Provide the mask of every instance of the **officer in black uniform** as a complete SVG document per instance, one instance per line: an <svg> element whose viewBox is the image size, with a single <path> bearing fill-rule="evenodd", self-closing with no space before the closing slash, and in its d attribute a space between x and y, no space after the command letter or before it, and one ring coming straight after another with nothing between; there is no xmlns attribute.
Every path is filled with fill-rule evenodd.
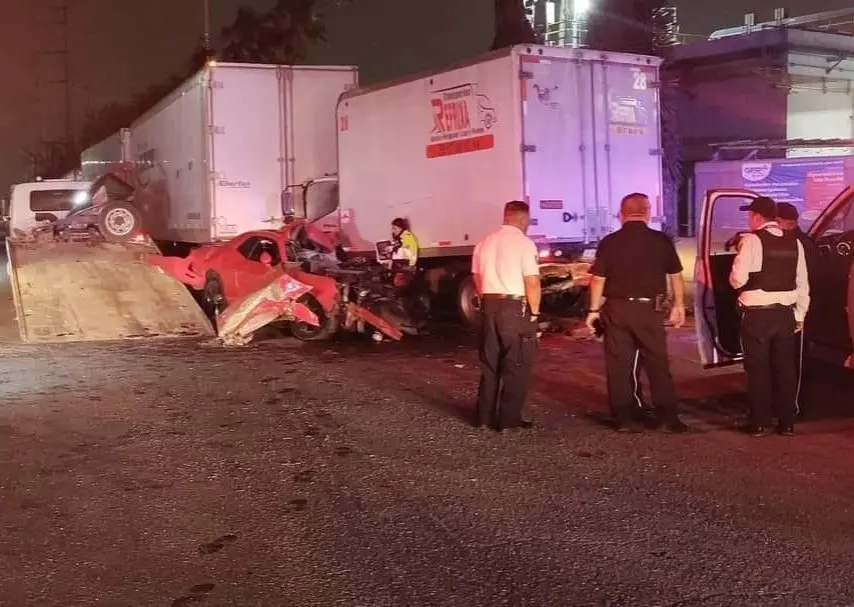
<svg viewBox="0 0 854 607"><path fill-rule="evenodd" d="M796 414L797 376L794 353L796 346L796 333L802 331L804 318L809 305L809 288L804 249L794 234L783 231L777 221L777 205L769 197L759 197L741 209L748 212L748 224L751 231L741 237L730 275L730 285L739 292L738 302L742 312L741 334L750 408L745 431L754 436L767 435L776 408L777 432L786 436L794 434L794 418Z"/></svg>
<svg viewBox="0 0 854 607"><path fill-rule="evenodd" d="M801 229L799 222L799 211L795 206L789 203L777 203L777 219L781 229L794 235L802 245L804 252L808 277L812 278L817 267L818 251L814 241ZM803 415L804 409L801 397L802 388L805 381L804 369L803 365L805 336L809 329L809 310L807 310L804 323L804 330L796 334L795 352L798 387L796 395L796 408L799 415Z"/></svg>
<svg viewBox="0 0 854 607"><path fill-rule="evenodd" d="M647 195L633 192L622 199L620 213L621 229L605 237L599 245L596 259L591 269L590 302L587 324L593 331L600 318L604 331L606 373L610 406L615 428L619 431L641 430L632 416L635 405L634 376L637 352L649 380L658 424L673 432L685 432L688 428L677 416L677 399L669 365L663 312L669 278L674 297L671 319L674 326L681 327L685 323L684 284L681 264L672 240L661 232L649 228L650 204ZM603 294L607 301L599 311Z"/></svg>

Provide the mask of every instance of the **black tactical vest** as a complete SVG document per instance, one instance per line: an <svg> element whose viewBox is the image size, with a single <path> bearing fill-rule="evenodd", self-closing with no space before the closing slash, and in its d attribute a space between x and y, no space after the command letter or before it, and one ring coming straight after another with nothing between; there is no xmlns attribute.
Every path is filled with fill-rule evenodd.
<svg viewBox="0 0 854 607"><path fill-rule="evenodd" d="M750 273L747 282L741 290L745 291L762 290L768 292L784 292L796 290L797 282L796 283L798 258L798 238L792 234L784 231L782 236L775 236L766 229L762 229L753 232L760 240L762 247L762 266L760 271Z"/></svg>

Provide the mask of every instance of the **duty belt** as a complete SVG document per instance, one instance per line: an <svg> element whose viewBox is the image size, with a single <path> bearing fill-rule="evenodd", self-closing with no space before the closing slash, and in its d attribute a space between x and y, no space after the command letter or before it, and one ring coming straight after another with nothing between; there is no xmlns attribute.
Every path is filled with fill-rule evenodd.
<svg viewBox="0 0 854 607"><path fill-rule="evenodd" d="M481 299L488 300L502 300L517 301L524 302L526 298L524 296L504 294L484 294Z"/></svg>
<svg viewBox="0 0 854 607"><path fill-rule="evenodd" d="M744 305L739 303L739 308L743 310L758 310L781 309L794 309L796 305L792 304L779 304L757 305Z"/></svg>
<svg viewBox="0 0 854 607"><path fill-rule="evenodd" d="M655 298L643 297L611 297L610 299L622 301L625 301L641 303L653 303Z"/></svg>

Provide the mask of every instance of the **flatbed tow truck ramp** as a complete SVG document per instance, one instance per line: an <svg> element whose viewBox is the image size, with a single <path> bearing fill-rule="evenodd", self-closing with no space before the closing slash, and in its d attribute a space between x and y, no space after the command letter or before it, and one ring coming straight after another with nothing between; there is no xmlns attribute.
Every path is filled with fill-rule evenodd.
<svg viewBox="0 0 854 607"><path fill-rule="evenodd" d="M46 243L6 240L7 266L21 339L24 343L46 343L117 340L150 337L211 336L215 334L210 323L185 286L146 261L146 254L157 253L153 245L135 243L123 244L100 242L52 242Z"/></svg>

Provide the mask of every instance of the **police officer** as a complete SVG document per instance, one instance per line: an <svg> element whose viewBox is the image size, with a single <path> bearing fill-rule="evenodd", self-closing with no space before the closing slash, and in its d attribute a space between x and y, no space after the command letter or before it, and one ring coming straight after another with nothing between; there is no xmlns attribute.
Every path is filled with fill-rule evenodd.
<svg viewBox="0 0 854 607"><path fill-rule="evenodd" d="M620 211L621 229L605 237L599 245L596 259L591 269L590 302L587 324L593 331L600 318L604 329L605 358L609 401L615 429L619 431L633 431L641 429L632 418L634 403L637 354L648 376L658 425L662 425L671 432L680 433L689 429L677 416L677 399L669 366L664 320L663 307L669 281L675 299L670 318L673 326L680 327L685 323L684 286L682 266L673 243L665 234L649 228L650 204L648 197L641 193L632 193L622 199ZM603 295L607 300L600 310Z"/></svg>
<svg viewBox="0 0 854 607"><path fill-rule="evenodd" d="M799 222L799 211L793 204L785 203L777 203L777 221L783 231L793 233L803 247L808 277L811 281L817 266L818 250L814 242L806 233L801 230ZM805 380L803 362L805 336L809 329L809 309L805 314L804 330L796 334L795 352L797 377L796 410L801 416L804 412L801 396L802 387Z"/></svg>
<svg viewBox="0 0 854 607"><path fill-rule="evenodd" d="M532 422L522 418L522 410L528 393L534 357L537 347L537 318L539 314L541 293L537 247L526 235L530 222L529 205L520 201L512 201L505 204L503 226L476 244L472 262L472 272L477 290L481 298L483 322L480 346L481 376L478 393L476 426L489 425L499 431L506 428L531 428Z"/></svg>
<svg viewBox="0 0 854 607"><path fill-rule="evenodd" d="M747 380L749 411L745 431L753 436L767 435L776 408L778 434L793 435L796 411L797 377L795 361L796 333L802 331L805 315L809 305L809 285L803 246L793 234L784 232L777 221L777 206L771 198L759 197L740 209L747 212L750 231L742 236L730 275L730 285L739 292L738 301L742 313L741 336Z"/></svg>

